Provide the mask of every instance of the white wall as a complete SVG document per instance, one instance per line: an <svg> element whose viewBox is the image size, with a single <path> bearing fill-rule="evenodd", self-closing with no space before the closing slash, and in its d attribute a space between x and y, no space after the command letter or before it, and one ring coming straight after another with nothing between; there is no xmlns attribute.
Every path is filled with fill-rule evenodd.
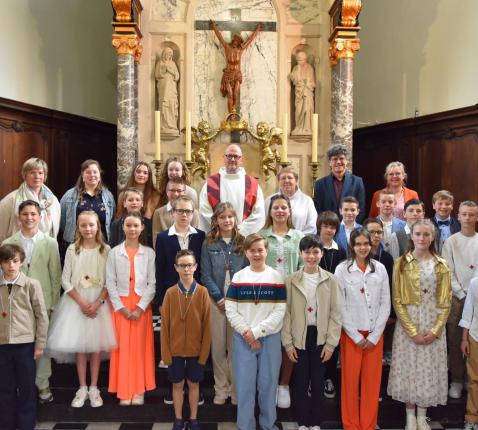
<svg viewBox="0 0 478 430"><path fill-rule="evenodd" d="M478 21L478 0L367 0L364 4L360 18L361 49L355 60L354 115L355 127L361 127L415 116L416 109L422 115L473 105L478 102L478 47L475 28Z"/></svg>
<svg viewBox="0 0 478 430"><path fill-rule="evenodd" d="M0 55L0 96L40 106L115 123L116 119L116 55L111 43L112 28L111 23L113 17L111 3L107 0L0 0L0 9L2 13L2 51Z"/></svg>

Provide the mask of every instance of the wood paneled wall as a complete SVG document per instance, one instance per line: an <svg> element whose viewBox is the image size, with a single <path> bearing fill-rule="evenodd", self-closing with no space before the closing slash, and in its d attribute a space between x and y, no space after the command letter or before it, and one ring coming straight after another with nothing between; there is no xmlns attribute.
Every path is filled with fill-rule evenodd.
<svg viewBox="0 0 478 430"><path fill-rule="evenodd" d="M21 168L24 161L31 157L43 158L47 163L49 168L47 184L59 199L67 189L74 185L79 175L80 163L89 158L98 160L104 170L103 180L115 195L116 193L116 125L6 99L0 97L0 147L1 165L0 198L18 187L22 181Z"/></svg>
<svg viewBox="0 0 478 430"><path fill-rule="evenodd" d="M421 199L426 203L427 217L433 214L431 201L433 193L441 189L451 190L455 197L455 214L457 210L459 202L470 199L478 202L478 105L473 106L421 117L393 122L354 130L353 171L364 179L367 197L367 214L373 192L384 187L384 169L389 162L397 160L405 164L408 175L407 185L418 192Z"/></svg>

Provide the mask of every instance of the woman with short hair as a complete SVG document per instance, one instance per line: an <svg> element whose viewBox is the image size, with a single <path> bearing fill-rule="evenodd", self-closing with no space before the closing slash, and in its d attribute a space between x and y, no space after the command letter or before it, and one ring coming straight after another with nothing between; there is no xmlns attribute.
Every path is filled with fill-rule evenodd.
<svg viewBox="0 0 478 430"><path fill-rule="evenodd" d="M60 204L54 194L45 184L48 172L48 167L46 162L39 158L33 157L24 162L21 173L23 178L23 181L19 188L6 195L0 202L0 243L8 237L20 229L18 218L18 209L20 204L26 200L32 200L39 203L41 211L41 218L39 229L44 233L56 239L59 230L60 220Z"/></svg>
<svg viewBox="0 0 478 430"><path fill-rule="evenodd" d="M377 202L379 199L379 195L381 191L386 190L394 194L395 198L395 207L393 212L393 216L402 220L404 220L404 204L411 199L419 199L418 193L415 191L404 186L406 185L407 175L404 164L399 161L393 161L388 164L385 170L384 179L385 177L386 184L385 188L377 191L373 195L370 210L369 217L372 218L379 216L379 209L377 206Z"/></svg>
<svg viewBox="0 0 478 430"><path fill-rule="evenodd" d="M102 182L102 170L98 161L89 159L81 163L80 174L74 187L68 190L63 196L60 201L61 209L61 216L60 227L63 233L63 240L67 243L73 243L75 237L76 221L79 214L86 210L91 210L97 213L100 221L102 233L106 242L109 240L110 230L110 225L115 209L115 203L113 195Z"/></svg>

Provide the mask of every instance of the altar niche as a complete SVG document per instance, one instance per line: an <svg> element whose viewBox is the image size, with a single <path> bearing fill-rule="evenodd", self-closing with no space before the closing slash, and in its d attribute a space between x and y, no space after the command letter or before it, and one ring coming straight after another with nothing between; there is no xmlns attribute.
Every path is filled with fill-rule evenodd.
<svg viewBox="0 0 478 430"><path fill-rule="evenodd" d="M256 124L260 121L265 121L270 124L276 123L277 113L277 62L278 40L276 25L276 13L271 1L255 2L248 0L238 0L232 9L224 5L219 8L216 1L202 1L195 12L194 75L194 101L193 122L199 122L202 118L212 124L217 124L223 119L226 112L232 111L228 105L228 98L221 95L221 85L226 67L226 59L224 46L216 35L211 24L211 19L216 22L218 31L226 44L230 44L235 34L243 38L243 47L252 36L253 42L241 54L241 65L242 83L240 87L240 96L235 109L242 113L250 124ZM258 27L262 27L258 34L253 34Z"/></svg>

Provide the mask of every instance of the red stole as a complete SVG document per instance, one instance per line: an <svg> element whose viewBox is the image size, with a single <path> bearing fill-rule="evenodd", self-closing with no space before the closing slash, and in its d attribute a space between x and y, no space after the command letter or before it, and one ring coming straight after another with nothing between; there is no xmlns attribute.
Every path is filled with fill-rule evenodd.
<svg viewBox="0 0 478 430"><path fill-rule="evenodd" d="M258 183L257 179L249 175L245 175L245 194L243 212L243 216L242 221L248 218L252 212L252 211L257 199ZM207 195L209 203L214 211L214 209L220 201L220 174L218 173L211 176L207 179Z"/></svg>

